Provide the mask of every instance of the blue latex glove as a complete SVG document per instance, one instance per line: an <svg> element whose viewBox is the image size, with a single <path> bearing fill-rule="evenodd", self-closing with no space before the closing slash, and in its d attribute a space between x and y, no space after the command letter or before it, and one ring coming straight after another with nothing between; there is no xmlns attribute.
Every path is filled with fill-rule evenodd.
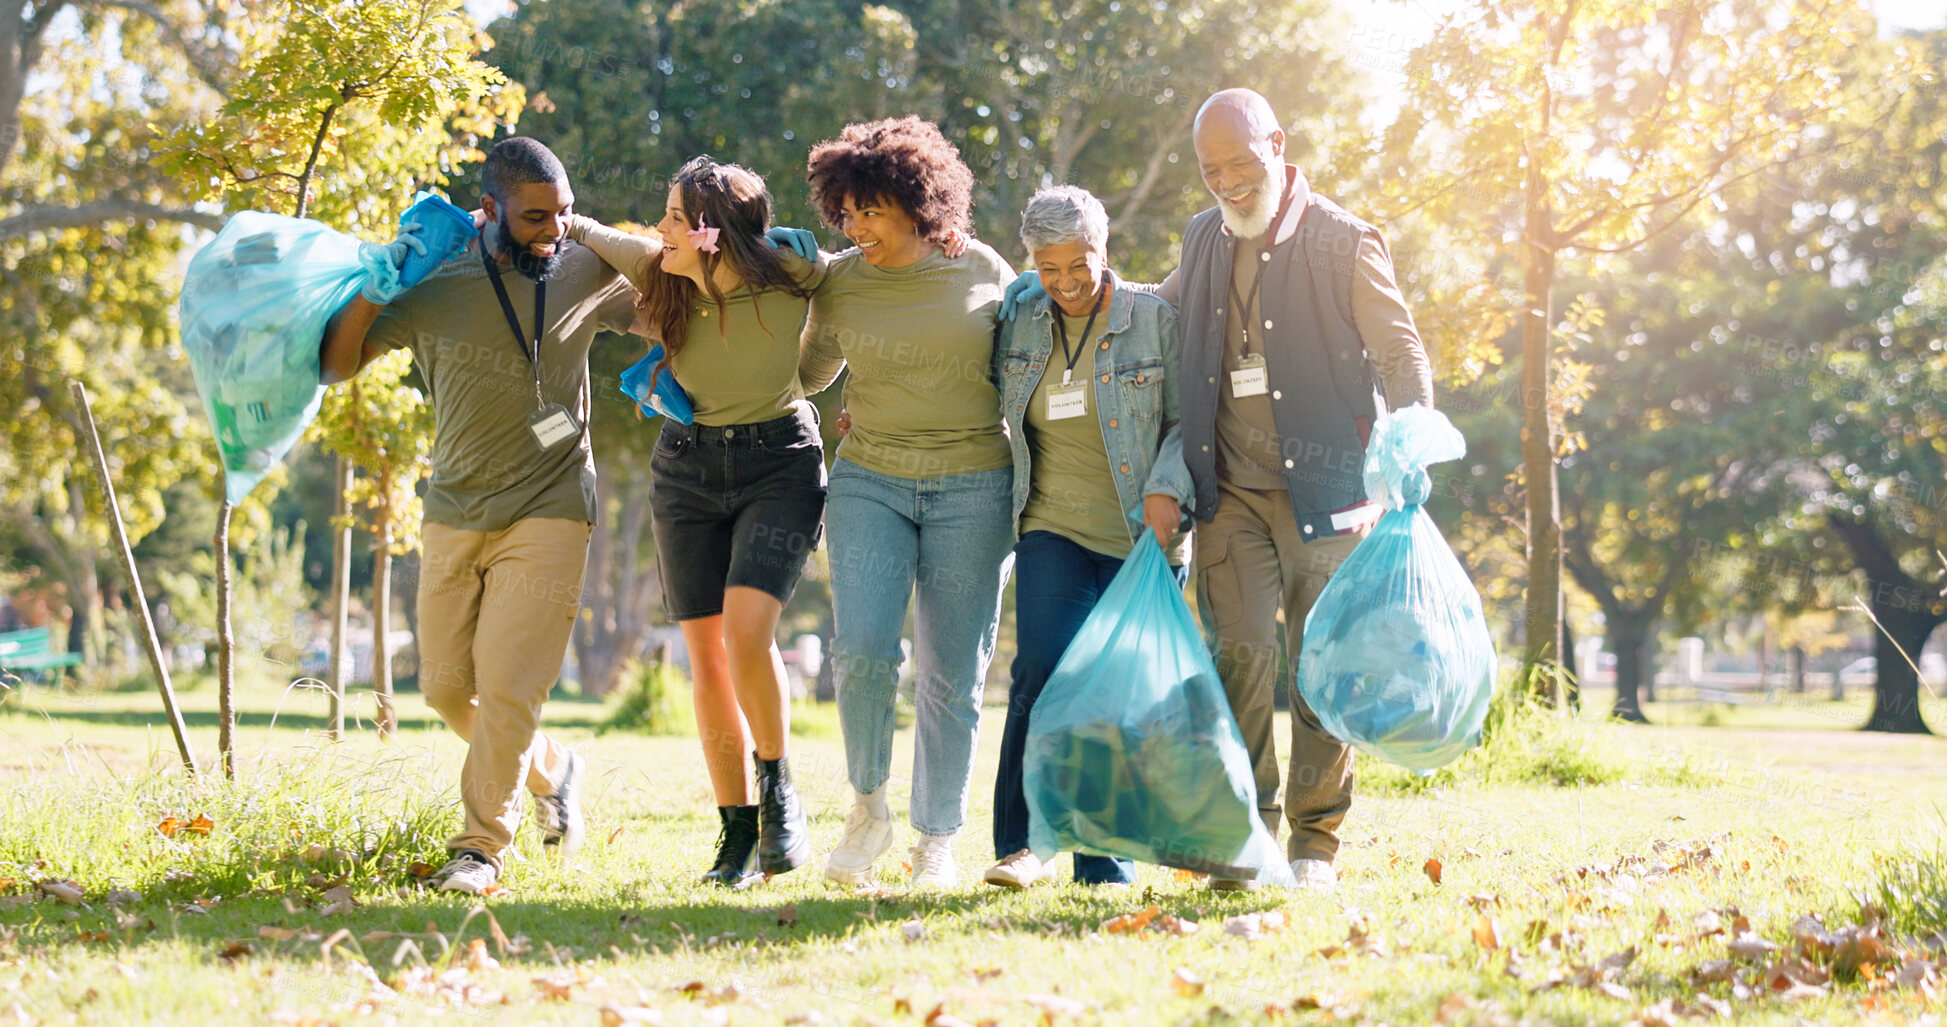
<svg viewBox="0 0 1947 1027"><path fill-rule="evenodd" d="M819 247L815 236L810 231L782 226L776 226L765 232L765 238L773 248L789 248L808 261L816 263L819 253Z"/></svg>
<svg viewBox="0 0 1947 1027"><path fill-rule="evenodd" d="M1023 272L1005 288L999 313L1000 321L1011 321L1017 311L1035 303L1047 295L1039 280L1038 272L1031 270Z"/></svg>
<svg viewBox="0 0 1947 1027"><path fill-rule="evenodd" d="M367 280L359 292L367 300L378 305L388 305L407 289L399 273L410 254L427 254L427 244L418 237L422 225L410 223L401 225L398 236L390 244L360 243L359 260L367 272Z"/></svg>

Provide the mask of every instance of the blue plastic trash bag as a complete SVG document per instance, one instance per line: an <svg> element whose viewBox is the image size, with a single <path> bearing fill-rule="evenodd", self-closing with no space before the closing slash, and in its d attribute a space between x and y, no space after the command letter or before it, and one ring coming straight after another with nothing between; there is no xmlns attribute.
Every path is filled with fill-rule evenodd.
<svg viewBox="0 0 1947 1027"><path fill-rule="evenodd" d="M1029 846L1042 860L1069 849L1288 886L1293 881L1277 844L1258 816L1252 764L1200 631L1151 532L1147 531L1071 642L1031 712L1024 758L1024 789L1030 812Z"/></svg>
<svg viewBox="0 0 1947 1027"><path fill-rule="evenodd" d="M398 272L400 284L408 289L416 285L430 272L459 251L478 234L471 213L457 206L438 194L429 190L417 193L414 204L401 216L400 226L419 225L418 237L425 245L425 252L409 254Z"/></svg>
<svg viewBox="0 0 1947 1027"><path fill-rule="evenodd" d="M636 401L644 417L652 417L661 414L678 423L687 425L693 423L693 408L691 400L668 368L659 374L654 373L657 365L663 360L664 348L660 343L655 343L646 356L624 371L620 377L621 391Z"/></svg>
<svg viewBox="0 0 1947 1027"><path fill-rule="evenodd" d="M1295 684L1327 732L1366 752L1424 773L1448 764L1478 744L1494 685L1496 657L1479 594L1428 514L1420 506L1431 493L1427 465L1464 457L1465 440L1443 414L1417 404L1377 420L1368 444L1364 473L1367 496L1389 509L1333 575L1308 616Z"/></svg>
<svg viewBox="0 0 1947 1027"><path fill-rule="evenodd" d="M239 503L294 444L316 413L321 396L319 353L327 320L370 280L397 289L397 273L383 250L313 221L246 210L231 217L214 240L202 248L188 264L180 304L182 342L220 450L228 501Z"/></svg>

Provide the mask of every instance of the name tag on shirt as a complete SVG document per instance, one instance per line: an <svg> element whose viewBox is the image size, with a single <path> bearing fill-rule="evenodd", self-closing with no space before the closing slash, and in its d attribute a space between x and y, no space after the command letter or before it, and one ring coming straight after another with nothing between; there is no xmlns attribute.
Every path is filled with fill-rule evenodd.
<svg viewBox="0 0 1947 1027"><path fill-rule="evenodd" d="M1067 419L1084 416L1087 411L1086 397L1089 390L1089 382L1080 382L1067 385L1052 386L1047 393L1047 419L1051 421Z"/></svg>
<svg viewBox="0 0 1947 1027"><path fill-rule="evenodd" d="M564 441L580 435L580 427L571 413L559 404L552 404L529 417L529 426L543 450L550 449Z"/></svg>
<svg viewBox="0 0 1947 1027"><path fill-rule="evenodd" d="M1267 394L1268 390L1268 373L1264 358L1261 354L1253 354L1242 359L1230 373L1233 398L1244 398Z"/></svg>

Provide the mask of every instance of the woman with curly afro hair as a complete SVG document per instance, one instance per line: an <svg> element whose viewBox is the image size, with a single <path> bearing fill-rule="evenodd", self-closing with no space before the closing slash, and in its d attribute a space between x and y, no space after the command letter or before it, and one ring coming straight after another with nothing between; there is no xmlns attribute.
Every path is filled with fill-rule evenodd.
<svg viewBox="0 0 1947 1027"><path fill-rule="evenodd" d="M833 658L850 781L857 795L841 842L828 859L826 875L844 884L866 883L895 836L886 797L903 626L916 592L914 647L918 719L910 819L919 836L911 860L914 885L951 888L960 882L950 845L965 819L983 683L994 649L1001 590L1011 567L1013 468L992 368L1001 292L1015 274L994 250L974 240L953 257L969 226L973 175L936 126L914 116L852 125L811 150L807 167L812 198L826 222L842 231L856 247L832 258L807 320L807 362L835 343L850 370L843 401L851 423L830 474L827 510L835 626ZM812 381L833 369L807 368Z"/></svg>

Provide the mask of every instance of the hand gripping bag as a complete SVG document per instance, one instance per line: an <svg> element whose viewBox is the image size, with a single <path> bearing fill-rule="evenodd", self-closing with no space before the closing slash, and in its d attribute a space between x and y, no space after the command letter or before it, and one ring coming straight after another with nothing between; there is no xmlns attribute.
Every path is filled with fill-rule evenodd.
<svg viewBox="0 0 1947 1027"><path fill-rule="evenodd" d="M1333 575L1308 616L1295 684L1327 732L1366 752L1417 771L1432 772L1477 745L1494 686L1496 656L1479 595L1432 520L1421 506L1431 491L1426 466L1465 456L1465 440L1443 414L1417 404L1378 419L1371 432L1363 474L1368 497L1389 509Z"/></svg>
<svg viewBox="0 0 1947 1027"><path fill-rule="evenodd" d="M188 263L180 303L181 339L222 456L227 500L239 503L289 450L315 415L321 398L319 353L327 320L353 296L370 284L373 295L395 296L474 237L470 217L434 194L423 193L401 219L402 226L416 224L428 251L407 261L407 275L394 265L387 246L367 243L314 221L252 211L237 213Z"/></svg>
<svg viewBox="0 0 1947 1027"><path fill-rule="evenodd" d="M1258 817L1252 764L1200 631L1151 532L1146 532L1067 648L1031 712L1024 759L1024 788L1030 812L1029 846L1042 859L1071 850L1288 885L1293 881L1276 842Z"/></svg>

